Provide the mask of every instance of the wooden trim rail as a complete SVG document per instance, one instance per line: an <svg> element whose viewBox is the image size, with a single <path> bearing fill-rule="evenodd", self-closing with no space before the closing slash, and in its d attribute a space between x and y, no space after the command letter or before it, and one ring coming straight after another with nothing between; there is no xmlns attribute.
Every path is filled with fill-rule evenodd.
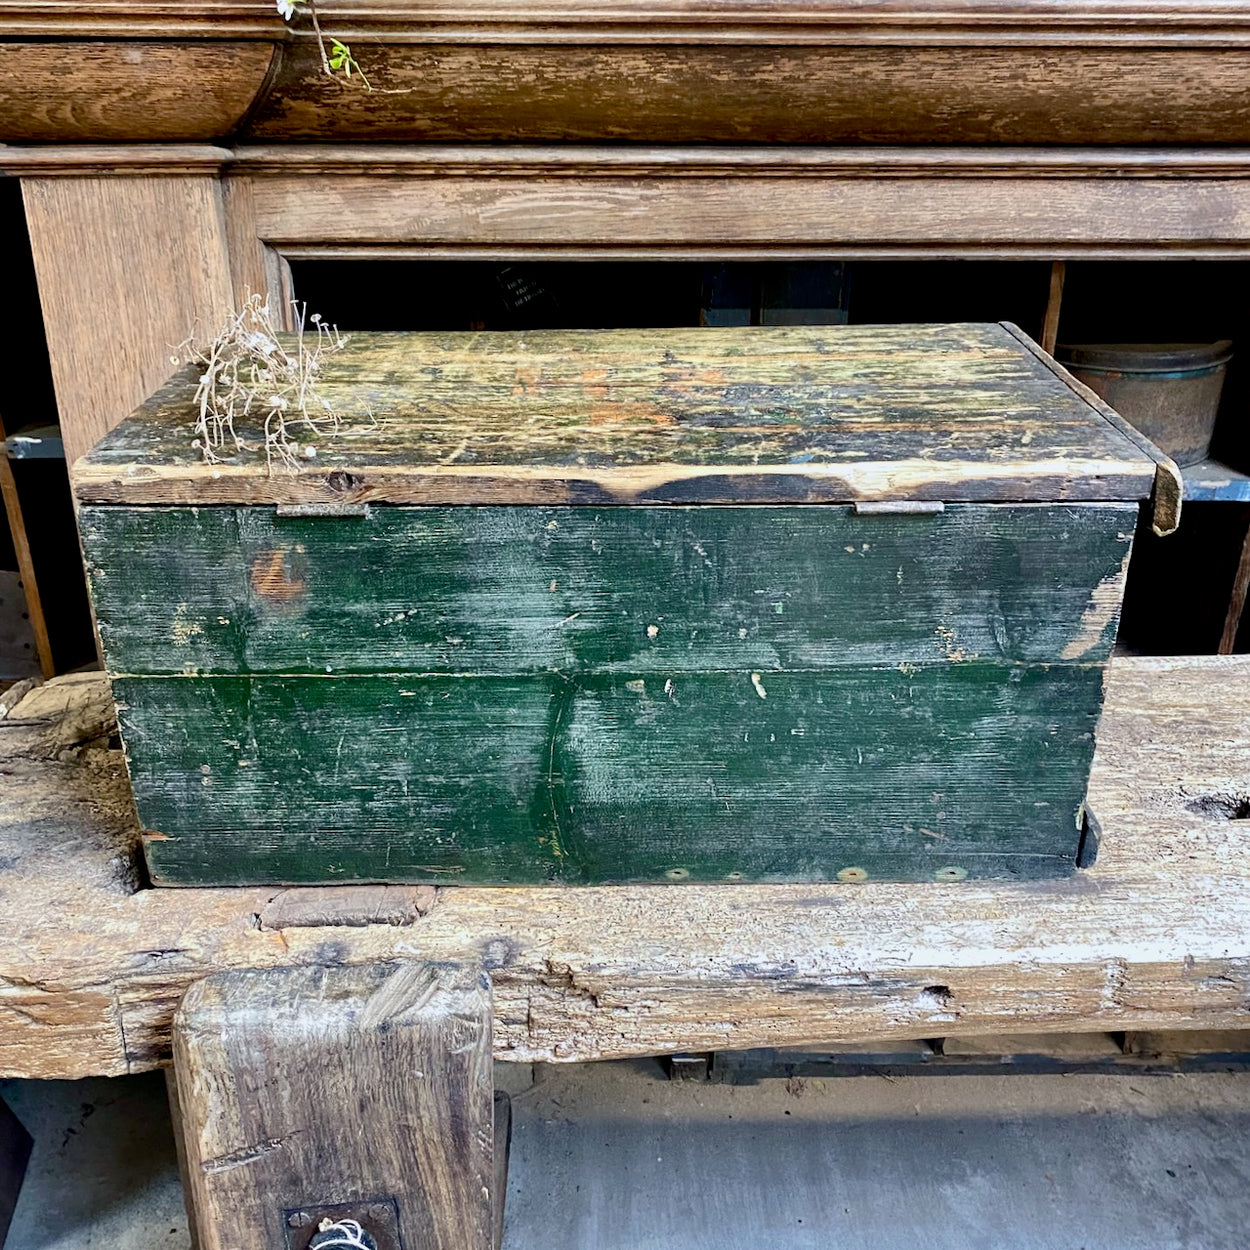
<svg viewBox="0 0 1250 1250"><path fill-rule="evenodd" d="M0 149L0 171L22 181L67 455L71 463L166 380L174 345L193 333L209 334L248 291L262 291L283 308L290 294L289 260L298 258L585 259L1039 258L1244 258L1250 254L1250 149L1103 148L586 146L117 144ZM125 325L128 353L116 352L118 324Z"/></svg>

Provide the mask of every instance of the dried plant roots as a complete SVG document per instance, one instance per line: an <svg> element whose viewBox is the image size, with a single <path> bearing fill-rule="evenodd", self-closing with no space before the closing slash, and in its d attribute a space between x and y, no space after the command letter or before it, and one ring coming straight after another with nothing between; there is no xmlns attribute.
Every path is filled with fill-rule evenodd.
<svg viewBox="0 0 1250 1250"><path fill-rule="evenodd" d="M269 307L259 295L252 295L207 348L196 347L190 340L181 347L184 358L202 368L195 397L198 410L193 445L210 464L252 449L242 433L258 426L269 472L276 467L290 469L317 455L315 441L339 433L341 419L317 389L325 359L345 346L346 338L315 314L309 319L317 335L313 338L303 329L305 309L296 307L298 329L290 352L280 343Z"/></svg>

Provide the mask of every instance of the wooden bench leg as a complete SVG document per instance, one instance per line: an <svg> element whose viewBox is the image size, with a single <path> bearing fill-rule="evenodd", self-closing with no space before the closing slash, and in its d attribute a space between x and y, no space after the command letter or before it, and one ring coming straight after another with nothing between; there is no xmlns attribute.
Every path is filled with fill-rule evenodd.
<svg viewBox="0 0 1250 1250"><path fill-rule="evenodd" d="M381 1250L491 1250L496 1243L494 1118L490 989L480 969L405 962L346 967L304 967L216 974L194 985L184 997L174 1022L174 1061L190 1210L201 1250L314 1250L320 1244L363 1245Z"/></svg>

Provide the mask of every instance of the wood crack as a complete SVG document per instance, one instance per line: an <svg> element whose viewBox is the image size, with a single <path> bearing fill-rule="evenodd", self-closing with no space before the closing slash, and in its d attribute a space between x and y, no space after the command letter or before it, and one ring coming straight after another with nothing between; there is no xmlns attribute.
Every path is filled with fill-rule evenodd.
<svg viewBox="0 0 1250 1250"><path fill-rule="evenodd" d="M246 1166L282 1148L296 1133L291 1133L280 1137L268 1139L257 1144L244 1147L230 1153L203 1161L200 1166L204 1175L212 1175L239 1167Z"/></svg>

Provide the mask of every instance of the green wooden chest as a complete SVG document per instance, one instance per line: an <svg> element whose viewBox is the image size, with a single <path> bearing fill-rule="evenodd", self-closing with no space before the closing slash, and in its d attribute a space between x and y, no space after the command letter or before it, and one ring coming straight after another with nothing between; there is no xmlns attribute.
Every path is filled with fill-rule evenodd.
<svg viewBox="0 0 1250 1250"><path fill-rule="evenodd" d="M322 391L342 423L294 468L270 467L254 449L208 465L193 446L195 369L184 371L100 443L75 470L84 551L153 880L170 885L376 881L507 883L932 880L1064 875L1082 852L1084 796L1139 503L1153 492L1159 517L1177 508L1172 466L1010 325L955 325L469 334L360 334L326 363Z"/></svg>

